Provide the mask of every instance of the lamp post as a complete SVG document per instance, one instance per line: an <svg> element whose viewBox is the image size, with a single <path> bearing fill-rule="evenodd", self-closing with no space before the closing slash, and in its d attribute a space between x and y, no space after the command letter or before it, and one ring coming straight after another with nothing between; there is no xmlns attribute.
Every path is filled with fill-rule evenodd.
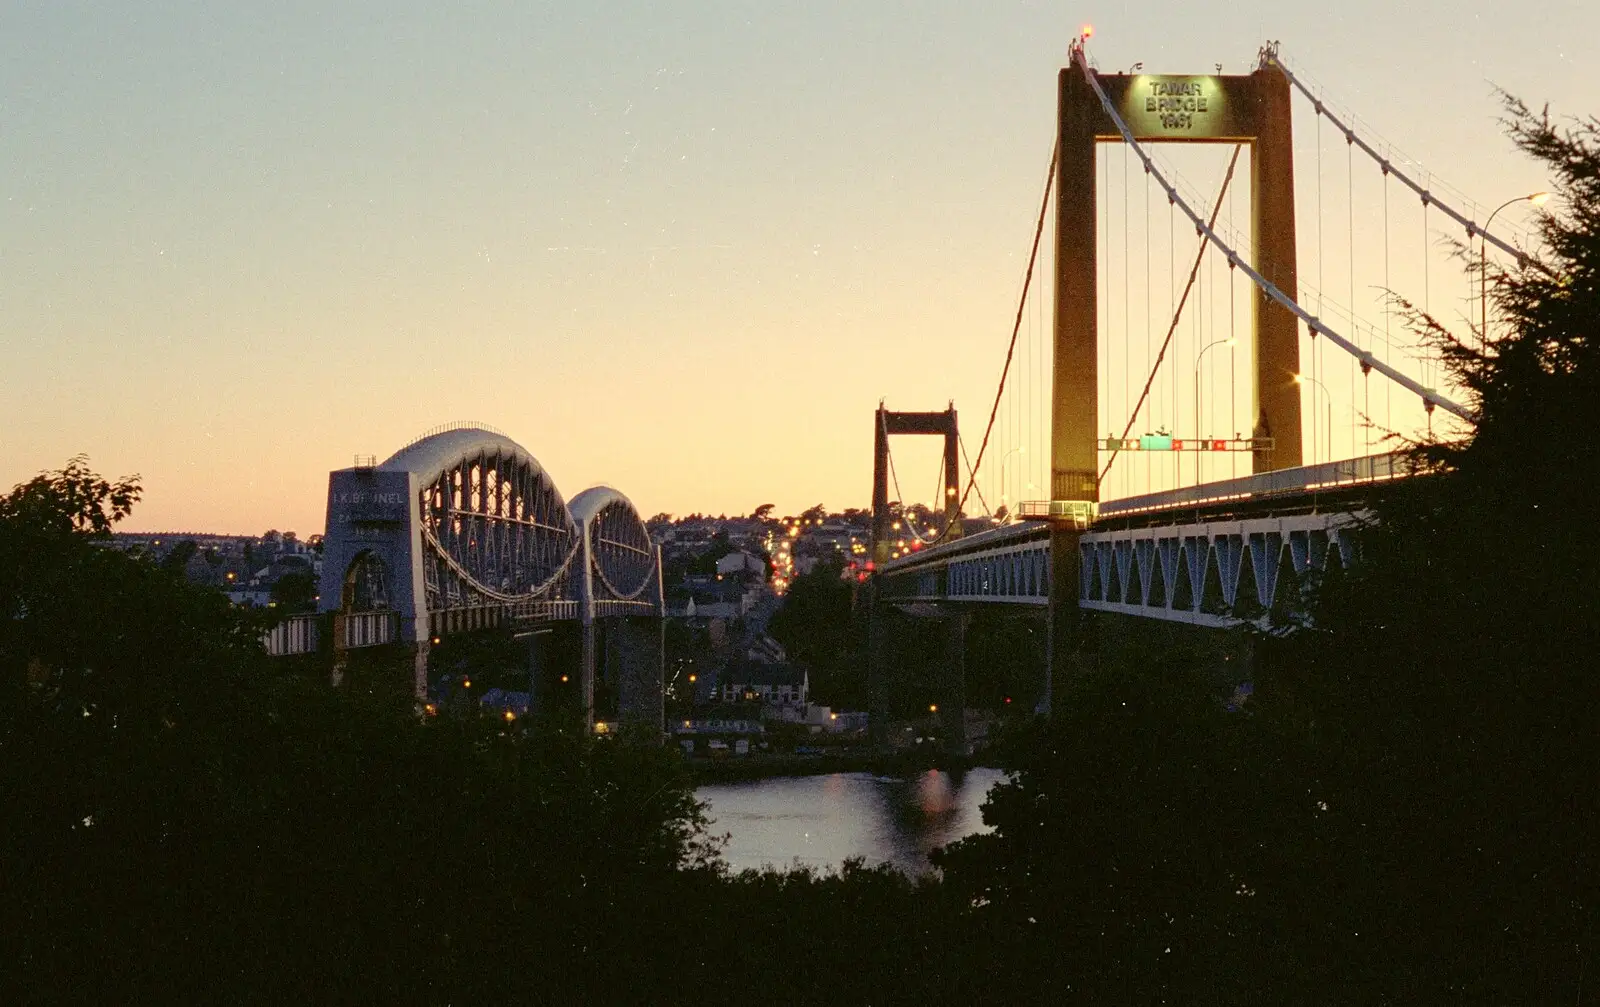
<svg viewBox="0 0 1600 1007"><path fill-rule="evenodd" d="M1327 401L1327 410L1326 417L1328 452L1330 462L1332 453L1331 442L1332 435L1331 418L1331 393L1324 384L1317 379L1303 374L1294 374L1294 381L1298 384L1310 383L1322 389ZM1315 454L1316 445L1313 443L1313 454Z"/></svg>
<svg viewBox="0 0 1600 1007"><path fill-rule="evenodd" d="M1196 422L1193 435L1198 441L1201 430L1201 386L1200 377L1201 365L1206 351L1218 345L1235 346L1238 340L1231 336L1225 339L1213 341L1202 348L1197 356L1194 375L1195 393L1195 410ZM1201 454L1197 452L1196 457L1196 475L1197 485L1201 480Z"/></svg>
<svg viewBox="0 0 1600 1007"><path fill-rule="evenodd" d="M1500 205L1490 214L1481 231L1480 242L1480 350L1486 350L1487 331L1486 318L1486 297L1487 275L1486 271L1487 249L1487 238L1493 219L1500 211L1513 204L1524 201L1532 203L1536 207L1541 206L1551 197L1548 191L1540 191L1511 199Z"/></svg>
<svg viewBox="0 0 1600 1007"><path fill-rule="evenodd" d="M1001 456L1000 465L1000 500L1002 504L1006 503L1007 499L1006 463L1011 455L1025 453L1025 446L1019 445L1006 452ZM1008 519L1011 515L1008 508Z"/></svg>

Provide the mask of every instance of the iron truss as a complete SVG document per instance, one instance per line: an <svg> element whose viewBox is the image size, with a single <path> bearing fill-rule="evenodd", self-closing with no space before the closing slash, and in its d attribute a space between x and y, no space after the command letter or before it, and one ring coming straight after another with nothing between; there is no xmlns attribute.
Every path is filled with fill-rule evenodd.
<svg viewBox="0 0 1600 1007"><path fill-rule="evenodd" d="M1354 564L1360 557L1360 531L1368 516L1362 512L1324 511L1289 515L1207 521L1186 521L1174 514L1175 523L1090 530L1079 539L1081 608L1221 628L1249 620L1264 627L1289 625L1302 616L1301 587L1311 578ZM934 602L1045 607L1049 602L1052 569L1045 523L1025 522L978 539L965 540L897 564L880 579L883 599L901 605Z"/></svg>
<svg viewBox="0 0 1600 1007"><path fill-rule="evenodd" d="M1303 611L1300 589L1309 578L1356 563L1360 554L1359 536L1364 514L1323 512L1298 515L1089 532L1080 539L1080 604L1082 608L1217 627L1230 626L1249 619L1265 627L1290 622Z"/></svg>
<svg viewBox="0 0 1600 1007"><path fill-rule="evenodd" d="M555 486L540 467L510 452L493 449L462 458L421 491L420 512L425 547L423 565L428 609L432 612L514 605L541 600L570 599L569 571L581 545L579 530Z"/></svg>

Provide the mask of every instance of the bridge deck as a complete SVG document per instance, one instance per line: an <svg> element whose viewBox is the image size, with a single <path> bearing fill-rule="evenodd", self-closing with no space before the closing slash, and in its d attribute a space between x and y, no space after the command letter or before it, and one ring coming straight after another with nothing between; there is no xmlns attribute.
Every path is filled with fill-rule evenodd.
<svg viewBox="0 0 1600 1007"><path fill-rule="evenodd" d="M1364 487L1414 475L1411 461L1407 455L1388 453L1269 472L1102 502L1088 530L1092 532L1138 523L1146 526L1203 523L1245 512L1304 510L1326 502L1344 504L1355 501ZM938 544L880 566L879 577L892 577L946 565L954 559L1011 550L1024 544L1048 538L1049 521L1025 519L960 539Z"/></svg>
<svg viewBox="0 0 1600 1007"><path fill-rule="evenodd" d="M1106 502L1077 540L1081 575L1079 607L1210 626L1228 626L1244 618L1259 618L1280 603L1295 604L1279 584L1324 569L1327 563L1350 564L1357 554L1362 495L1375 484L1412 475L1409 459L1396 455L1381 455L1280 471ZM902 606L931 603L1048 606L1051 580L1050 521L1025 520L925 549L883 565L878 574L883 599Z"/></svg>

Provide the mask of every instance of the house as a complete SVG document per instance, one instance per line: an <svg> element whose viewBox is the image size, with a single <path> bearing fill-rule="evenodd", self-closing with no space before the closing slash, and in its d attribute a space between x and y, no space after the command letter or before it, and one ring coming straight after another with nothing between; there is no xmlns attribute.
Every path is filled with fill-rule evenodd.
<svg viewBox="0 0 1600 1007"><path fill-rule="evenodd" d="M766 576L767 564L760 558L745 551L735 551L727 554L716 562L716 574L719 579L734 577L753 577L763 580Z"/></svg>
<svg viewBox="0 0 1600 1007"><path fill-rule="evenodd" d="M530 711L531 699L529 692L490 688L483 693L479 700L480 707L484 712L509 719L525 715Z"/></svg>
<svg viewBox="0 0 1600 1007"><path fill-rule="evenodd" d="M784 663L761 663L745 660L731 663L720 673L721 699L725 702L759 702L768 706L805 706L809 685L807 670L800 666Z"/></svg>
<svg viewBox="0 0 1600 1007"><path fill-rule="evenodd" d="M673 733L680 736L699 735L752 735L765 733L765 725L749 707L741 706L719 705L710 708L689 718L676 722L673 726Z"/></svg>

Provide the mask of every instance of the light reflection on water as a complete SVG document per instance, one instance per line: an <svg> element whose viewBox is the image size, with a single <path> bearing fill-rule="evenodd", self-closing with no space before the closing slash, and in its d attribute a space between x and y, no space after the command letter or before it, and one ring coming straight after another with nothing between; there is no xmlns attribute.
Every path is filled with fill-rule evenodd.
<svg viewBox="0 0 1600 1007"><path fill-rule="evenodd" d="M971 833L988 831L981 821L980 807L990 787L1004 777L999 770L981 768L952 772L933 770L905 777L878 776L870 773L844 773L804 777L782 777L700 787L696 796L710 804L711 832L730 836L723 855L734 870L772 865L784 868L796 861L819 868L836 867L848 857L863 857L869 866L887 862L910 874L931 871L928 852Z"/></svg>

